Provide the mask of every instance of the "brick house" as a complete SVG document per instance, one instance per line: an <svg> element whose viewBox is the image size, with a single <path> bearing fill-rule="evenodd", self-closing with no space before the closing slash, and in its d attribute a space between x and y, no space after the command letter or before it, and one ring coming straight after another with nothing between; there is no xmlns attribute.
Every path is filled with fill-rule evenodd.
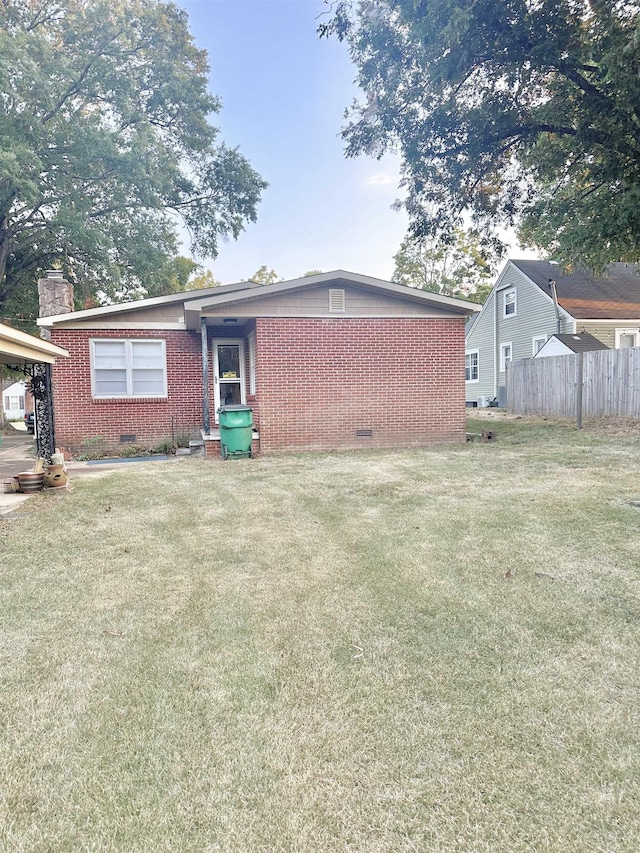
<svg viewBox="0 0 640 853"><path fill-rule="evenodd" d="M246 282L74 312L54 300L57 309L37 321L50 332L52 342L68 350L71 358L53 368L57 445L76 451L86 439L100 440L108 447L128 441L151 444L177 433L201 434L208 455L218 454L217 410L221 404L249 403L254 409L256 449L262 452L420 446L465 439L464 320L481 306L354 273L337 271L262 286ZM40 280L41 292L61 286L60 277Z"/></svg>

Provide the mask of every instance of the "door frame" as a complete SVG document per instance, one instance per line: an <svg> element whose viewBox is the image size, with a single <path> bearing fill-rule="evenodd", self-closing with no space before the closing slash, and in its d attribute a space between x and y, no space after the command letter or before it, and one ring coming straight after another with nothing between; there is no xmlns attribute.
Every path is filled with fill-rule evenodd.
<svg viewBox="0 0 640 853"><path fill-rule="evenodd" d="M213 338L212 343L213 369L214 397L214 421L217 425L219 421L218 409L221 404L218 350L218 345L238 345L239 349L240 397L242 405L246 403L245 360L244 338Z"/></svg>

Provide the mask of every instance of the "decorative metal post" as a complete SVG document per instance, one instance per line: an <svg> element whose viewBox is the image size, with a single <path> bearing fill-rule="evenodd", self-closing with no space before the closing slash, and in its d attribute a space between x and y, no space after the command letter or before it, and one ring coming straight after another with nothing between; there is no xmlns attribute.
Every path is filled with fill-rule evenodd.
<svg viewBox="0 0 640 853"><path fill-rule="evenodd" d="M55 450L55 442L51 364L33 364L31 376L31 389L34 400L35 428L36 445L38 456L44 458L48 463Z"/></svg>

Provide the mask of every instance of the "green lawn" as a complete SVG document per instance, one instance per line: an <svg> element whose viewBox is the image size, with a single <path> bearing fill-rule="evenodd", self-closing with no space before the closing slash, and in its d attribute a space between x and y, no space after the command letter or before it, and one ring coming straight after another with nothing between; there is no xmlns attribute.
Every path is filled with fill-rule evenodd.
<svg viewBox="0 0 640 853"><path fill-rule="evenodd" d="M194 460L136 465L98 479L74 479L71 493L38 495L12 520L0 521L0 849L10 851L381 851L638 851L640 847L640 567L639 433L604 435L523 419L498 421L498 442L399 452L289 456L221 462Z"/></svg>

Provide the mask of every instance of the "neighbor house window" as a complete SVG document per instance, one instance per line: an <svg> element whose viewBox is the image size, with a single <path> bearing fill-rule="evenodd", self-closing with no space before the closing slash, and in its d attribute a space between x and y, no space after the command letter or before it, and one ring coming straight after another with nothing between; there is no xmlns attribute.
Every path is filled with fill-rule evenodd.
<svg viewBox="0 0 640 853"><path fill-rule="evenodd" d="M479 372L478 368L479 364L479 350L474 350L465 352L465 382L479 382Z"/></svg>
<svg viewBox="0 0 640 853"><path fill-rule="evenodd" d="M248 337L249 370L249 394L256 394L256 339L255 332L251 332Z"/></svg>
<svg viewBox="0 0 640 853"><path fill-rule="evenodd" d="M123 397L167 397L167 381L165 341L159 340L91 340L92 396L100 398Z"/></svg>
<svg viewBox="0 0 640 853"><path fill-rule="evenodd" d="M516 290L512 289L504 292L504 317L515 315L517 311Z"/></svg>
<svg viewBox="0 0 640 853"><path fill-rule="evenodd" d="M500 371L503 372L506 370L506 364L512 361L512 343L506 343L501 345L500 350Z"/></svg>
<svg viewBox="0 0 640 853"><path fill-rule="evenodd" d="M545 344L547 340L547 336L540 336L532 338L532 356L535 356Z"/></svg>
<svg viewBox="0 0 640 853"><path fill-rule="evenodd" d="M640 346L640 329L615 329L615 344L616 348L628 348Z"/></svg>

